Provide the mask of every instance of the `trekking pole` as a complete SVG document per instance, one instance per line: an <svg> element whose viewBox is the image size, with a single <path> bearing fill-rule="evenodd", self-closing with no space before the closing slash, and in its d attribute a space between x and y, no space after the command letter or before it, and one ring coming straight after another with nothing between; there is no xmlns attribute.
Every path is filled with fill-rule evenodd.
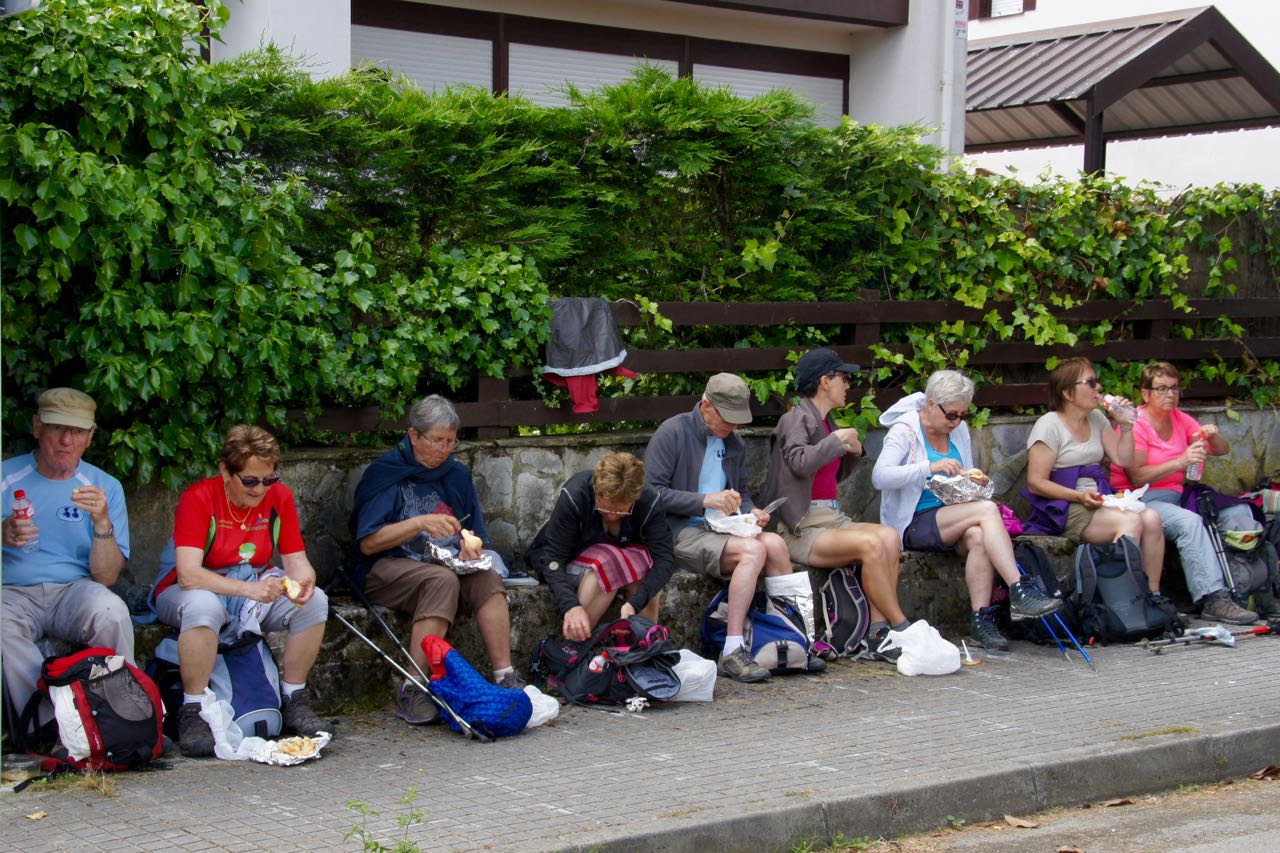
<svg viewBox="0 0 1280 853"><path fill-rule="evenodd" d="M1229 566L1225 543L1217 524L1218 510L1207 491L1197 491L1196 497L1197 507L1210 539L1213 544L1225 585L1235 600L1240 601L1239 592Z"/></svg>
<svg viewBox="0 0 1280 853"><path fill-rule="evenodd" d="M494 740L491 736L474 728L466 721L443 699L430 688L430 678L414 658L362 589L359 589L342 566L337 566L335 570L356 598L381 626L386 634L418 673L420 679L413 676L333 608L329 611L411 682L425 693L432 702L456 724L467 739L475 739L487 744Z"/></svg>
<svg viewBox="0 0 1280 853"><path fill-rule="evenodd" d="M1068 651L1055 631L1047 616L1039 617L1042 624L1056 644L1059 650L1069 662L1072 660Z"/></svg>
<svg viewBox="0 0 1280 853"><path fill-rule="evenodd" d="M1092 670L1096 673L1097 669L1088 653L1084 649L1080 642L1069 629L1058 612L1053 612L1053 616L1082 657Z"/></svg>
<svg viewBox="0 0 1280 853"><path fill-rule="evenodd" d="M1276 630L1269 625L1264 625L1237 632L1228 632L1220 627L1200 629L1196 629L1198 633L1189 633L1181 637L1156 640L1141 640L1138 645L1160 655L1165 647L1176 645L1190 645L1202 643L1234 647L1237 637L1276 635Z"/></svg>

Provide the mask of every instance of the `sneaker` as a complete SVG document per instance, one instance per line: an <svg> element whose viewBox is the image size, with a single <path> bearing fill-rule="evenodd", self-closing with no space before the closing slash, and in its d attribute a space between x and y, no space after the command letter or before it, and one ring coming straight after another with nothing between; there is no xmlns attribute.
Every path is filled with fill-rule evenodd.
<svg viewBox="0 0 1280 853"><path fill-rule="evenodd" d="M215 740L209 725L200 715L200 707L199 703L182 703L179 712L178 728L179 732L179 747L182 754L187 757L202 757L214 754Z"/></svg>
<svg viewBox="0 0 1280 853"><path fill-rule="evenodd" d="M896 664L901 654L901 649L894 647L880 652L880 646L887 637L890 627L880 628L875 634L870 634L863 640L863 648L855 657L860 660Z"/></svg>
<svg viewBox="0 0 1280 853"><path fill-rule="evenodd" d="M440 713L439 709L427 694L413 683L407 682L400 687L397 695L395 711L396 715L411 725L423 725L435 722L439 719Z"/></svg>
<svg viewBox="0 0 1280 853"><path fill-rule="evenodd" d="M999 631L995 622L995 607L986 607L971 615L970 628L970 640L976 645L991 651L1005 652L1009 650L1008 640Z"/></svg>
<svg viewBox="0 0 1280 853"><path fill-rule="evenodd" d="M299 735L309 736L327 728L311 708L309 690L305 687L296 691L290 696L282 697L282 726L284 731Z"/></svg>
<svg viewBox="0 0 1280 853"><path fill-rule="evenodd" d="M1053 613L1061 609L1064 602L1045 593L1035 584L1028 581L1021 581L1009 586L1010 620L1019 621L1039 618Z"/></svg>
<svg viewBox="0 0 1280 853"><path fill-rule="evenodd" d="M529 574L522 569L518 568L509 569L509 575L503 578L503 583L504 587L518 587L537 586L539 582L536 577Z"/></svg>
<svg viewBox="0 0 1280 853"><path fill-rule="evenodd" d="M731 653L720 657L718 665L718 670L721 675L742 683L756 683L768 680L771 676L770 672L758 664L744 646L740 646Z"/></svg>
<svg viewBox="0 0 1280 853"><path fill-rule="evenodd" d="M523 690L526 684L517 671L513 669L511 672L506 674L499 680L495 682L498 686L507 689Z"/></svg>
<svg viewBox="0 0 1280 853"><path fill-rule="evenodd" d="M822 673L826 671L827 667L827 662L819 656L811 653L807 658L805 672L812 674Z"/></svg>
<svg viewBox="0 0 1280 853"><path fill-rule="evenodd" d="M1230 624L1246 625L1257 621L1258 614L1240 607L1232 598L1229 592L1224 589L1220 589L1202 598L1202 607L1201 618L1208 621L1217 621Z"/></svg>

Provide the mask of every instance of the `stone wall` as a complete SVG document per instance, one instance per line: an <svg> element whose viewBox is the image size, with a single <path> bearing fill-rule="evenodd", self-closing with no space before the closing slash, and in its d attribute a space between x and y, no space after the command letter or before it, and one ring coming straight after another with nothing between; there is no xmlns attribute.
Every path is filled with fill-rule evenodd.
<svg viewBox="0 0 1280 853"><path fill-rule="evenodd" d="M619 449L642 455L650 433L624 432L575 436L529 437L463 442L456 455L473 468L492 547L509 559L522 553L550 512L560 485L573 473L592 467L603 453ZM365 466L382 451L338 449L300 449L289 451L283 463L283 475L297 498L308 554L325 582L352 546L348 523L356 485ZM1206 467L1206 483L1232 493L1257 481L1264 473L1280 471L1280 419L1273 410L1238 410L1241 418L1232 421L1221 406L1189 410L1200 420L1217 424L1234 444L1231 457L1213 460ZM136 606L158 571L158 557L169 536L178 495L154 486L128 493L133 551L122 590ZM1023 513L1026 503L1018 494L1025 484L1026 440L1034 417L1001 415L992 418L973 438L977 463L994 478L998 498ZM861 520L878 521L879 495L870 485L871 462L883 443L884 430L874 430L867 440L869 458L840 489L846 512ZM767 465L769 427L743 429L749 450L748 463L752 492L762 485Z"/></svg>

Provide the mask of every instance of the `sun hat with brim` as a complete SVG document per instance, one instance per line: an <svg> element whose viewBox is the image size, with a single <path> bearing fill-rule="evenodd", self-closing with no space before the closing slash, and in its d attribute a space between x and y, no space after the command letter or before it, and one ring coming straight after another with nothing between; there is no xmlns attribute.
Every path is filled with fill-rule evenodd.
<svg viewBox="0 0 1280 853"><path fill-rule="evenodd" d="M41 394L38 400L38 416L42 424L67 426L84 429L93 429L95 425L96 404L90 396L75 389L62 387L50 389Z"/></svg>

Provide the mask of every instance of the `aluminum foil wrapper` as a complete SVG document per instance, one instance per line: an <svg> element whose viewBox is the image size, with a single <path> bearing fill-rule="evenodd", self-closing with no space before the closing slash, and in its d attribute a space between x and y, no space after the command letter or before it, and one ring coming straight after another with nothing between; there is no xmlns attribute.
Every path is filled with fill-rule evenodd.
<svg viewBox="0 0 1280 853"><path fill-rule="evenodd" d="M815 639L816 625L814 607L814 596L810 578L807 572L795 572L791 574L765 577L765 594L771 599L783 599L799 613L804 623L807 638L811 646Z"/></svg>
<svg viewBox="0 0 1280 853"><path fill-rule="evenodd" d="M726 515L721 511L716 509L708 509L703 516L706 527L715 532L732 535L748 537L756 537L762 530L757 523L755 516L749 513L742 514Z"/></svg>
<svg viewBox="0 0 1280 853"><path fill-rule="evenodd" d="M926 481L925 486L946 505L958 504L975 501L991 499L994 493L994 482L988 478L985 483L979 483L964 475L946 476L935 474Z"/></svg>
<svg viewBox="0 0 1280 853"><path fill-rule="evenodd" d="M262 740L255 738L246 738L244 744L260 740L260 744L256 744L250 756L255 762L278 766L293 766L319 757L323 748L329 743L332 737L330 733L324 732L319 732L311 737L316 747L315 752L307 755L294 755L281 751L278 747L279 742L274 740Z"/></svg>
<svg viewBox="0 0 1280 853"><path fill-rule="evenodd" d="M458 555L451 549L439 546L432 542L427 542L427 548L433 561L450 569L459 575L466 575L485 570L493 570L492 557L487 553L482 553L480 557L474 560L467 561L459 559Z"/></svg>

